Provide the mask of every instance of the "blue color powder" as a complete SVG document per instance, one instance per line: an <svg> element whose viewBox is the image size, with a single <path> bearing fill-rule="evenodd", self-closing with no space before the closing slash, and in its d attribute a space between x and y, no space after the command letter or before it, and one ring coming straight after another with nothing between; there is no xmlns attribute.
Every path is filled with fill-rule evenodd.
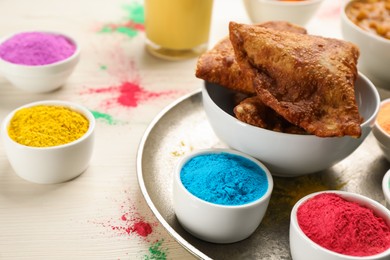
<svg viewBox="0 0 390 260"><path fill-rule="evenodd" d="M250 160L241 156L224 152L219 153L203 154L194 157L185 163L180 172L180 177L183 184L188 191L197 197L204 200L215 204L228 205L243 205L255 201L264 195L268 188L268 182L267 177L263 169Z"/></svg>

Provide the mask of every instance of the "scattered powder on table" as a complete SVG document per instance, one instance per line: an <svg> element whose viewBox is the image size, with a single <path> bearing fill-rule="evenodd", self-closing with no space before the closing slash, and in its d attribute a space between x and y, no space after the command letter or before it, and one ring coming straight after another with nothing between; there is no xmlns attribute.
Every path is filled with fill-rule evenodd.
<svg viewBox="0 0 390 260"><path fill-rule="evenodd" d="M202 154L194 157L185 163L180 173L181 181L188 191L199 198L212 203L224 205L240 205L252 202L264 195L268 189L268 182L266 174L258 165L242 156L221 152L222 153Z"/></svg>
<svg viewBox="0 0 390 260"><path fill-rule="evenodd" d="M16 112L11 119L8 128L8 134L13 140L23 145L35 147L46 147L66 144L74 141L80 138L88 131L89 125L88 119L83 115L66 107L50 105L38 105L36 106L23 108L17 111Z"/></svg>
<svg viewBox="0 0 390 260"><path fill-rule="evenodd" d="M115 97L110 98L105 101L103 105L105 109L118 105L125 107L138 107L139 103L153 99L159 98L163 96L168 96L177 93L174 91L163 91L159 92L155 91L150 91L146 90L140 86L138 82L133 82L127 81L117 85L99 88L89 88L86 92L82 92L82 94L91 94L95 93L98 94L102 94L106 93L115 95Z"/></svg>
<svg viewBox="0 0 390 260"><path fill-rule="evenodd" d="M15 64L38 66L39 65L48 65L68 58L75 52L76 46L67 38L61 35L39 32L26 32L24 33L16 34L9 39L3 42L0 46L0 56L2 59Z"/></svg>
<svg viewBox="0 0 390 260"><path fill-rule="evenodd" d="M300 206L297 212L297 217L299 225L305 234L316 243L332 251L342 254L353 256L368 256L378 254L390 248L390 228L386 223L384 219L376 215L373 210L365 207L355 202L347 201L339 195L334 193L324 193L315 196Z"/></svg>
<svg viewBox="0 0 390 260"><path fill-rule="evenodd" d="M105 122L109 124L110 125L115 125L119 123L119 121L115 119L110 115L102 112L91 110L91 112L96 120L100 120Z"/></svg>
<svg viewBox="0 0 390 260"><path fill-rule="evenodd" d="M144 258L146 260L166 260L167 258L167 250L166 248L162 248L162 244L163 240L159 240L152 244L149 248L149 255L145 255Z"/></svg>
<svg viewBox="0 0 390 260"><path fill-rule="evenodd" d="M145 27L144 26L145 17L144 19L144 8L142 4L135 2L125 6L122 8L128 13L128 17L126 17L124 22L116 23L109 23L98 29L98 32L103 33L110 33L115 32L123 34L131 38L137 36L139 31L144 31Z"/></svg>

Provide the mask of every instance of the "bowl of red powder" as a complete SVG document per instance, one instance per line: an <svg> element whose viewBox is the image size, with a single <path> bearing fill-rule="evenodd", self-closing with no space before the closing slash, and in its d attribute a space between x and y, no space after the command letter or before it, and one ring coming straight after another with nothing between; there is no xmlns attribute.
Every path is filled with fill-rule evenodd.
<svg viewBox="0 0 390 260"><path fill-rule="evenodd" d="M4 37L0 40L0 73L13 85L21 89L32 92L49 92L61 87L72 73L79 60L80 52L80 47L73 38L61 33L34 31L32 32L23 32L14 34Z"/></svg>
<svg viewBox="0 0 390 260"><path fill-rule="evenodd" d="M296 203L291 212L290 231L290 247L292 258L296 260L350 260L354 259L379 260L390 259L390 211L384 206L378 202L372 199L362 195L350 192L340 191L324 191L307 195Z"/></svg>
<svg viewBox="0 0 390 260"><path fill-rule="evenodd" d="M390 162L390 98L386 99L381 102L379 111L373 129L373 133L381 150L382 150L383 154L388 161Z"/></svg>
<svg viewBox="0 0 390 260"><path fill-rule="evenodd" d="M183 228L194 236L205 241L216 243L233 243L247 238L255 231L261 222L267 209L273 188L273 179L268 169L261 163L255 159L243 153L228 149L207 149L195 151L183 158L176 167L173 179L173 207L178 221Z"/></svg>

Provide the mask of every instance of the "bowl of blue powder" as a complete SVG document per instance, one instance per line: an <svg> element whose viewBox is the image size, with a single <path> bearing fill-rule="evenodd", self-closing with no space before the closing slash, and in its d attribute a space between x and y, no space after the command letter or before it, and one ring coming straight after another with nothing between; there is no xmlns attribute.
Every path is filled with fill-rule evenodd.
<svg viewBox="0 0 390 260"><path fill-rule="evenodd" d="M62 33L35 31L23 32L14 34L4 37L0 40L0 73L13 85L18 88L26 91L39 93L52 91L64 85L65 82L73 71L79 60L80 52L80 47L73 38Z"/></svg>
<svg viewBox="0 0 390 260"><path fill-rule="evenodd" d="M175 170L173 181L173 206L177 219L183 228L194 236L204 241L223 244L237 242L248 238L259 226L267 210L273 187L273 179L268 169L259 161L243 153L229 149L207 149L195 151L181 159Z"/></svg>

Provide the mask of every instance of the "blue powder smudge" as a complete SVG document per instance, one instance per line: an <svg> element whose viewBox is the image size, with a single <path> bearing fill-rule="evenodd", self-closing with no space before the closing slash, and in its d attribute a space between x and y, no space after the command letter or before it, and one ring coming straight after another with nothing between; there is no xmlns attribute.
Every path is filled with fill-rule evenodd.
<svg viewBox="0 0 390 260"><path fill-rule="evenodd" d="M180 177L183 184L190 193L201 199L215 204L226 205L243 205L254 201L260 198L267 192L268 186L268 182L267 177L263 169L253 162L243 157L228 153L223 152L219 153L203 154L194 157L185 163L181 170Z"/></svg>

